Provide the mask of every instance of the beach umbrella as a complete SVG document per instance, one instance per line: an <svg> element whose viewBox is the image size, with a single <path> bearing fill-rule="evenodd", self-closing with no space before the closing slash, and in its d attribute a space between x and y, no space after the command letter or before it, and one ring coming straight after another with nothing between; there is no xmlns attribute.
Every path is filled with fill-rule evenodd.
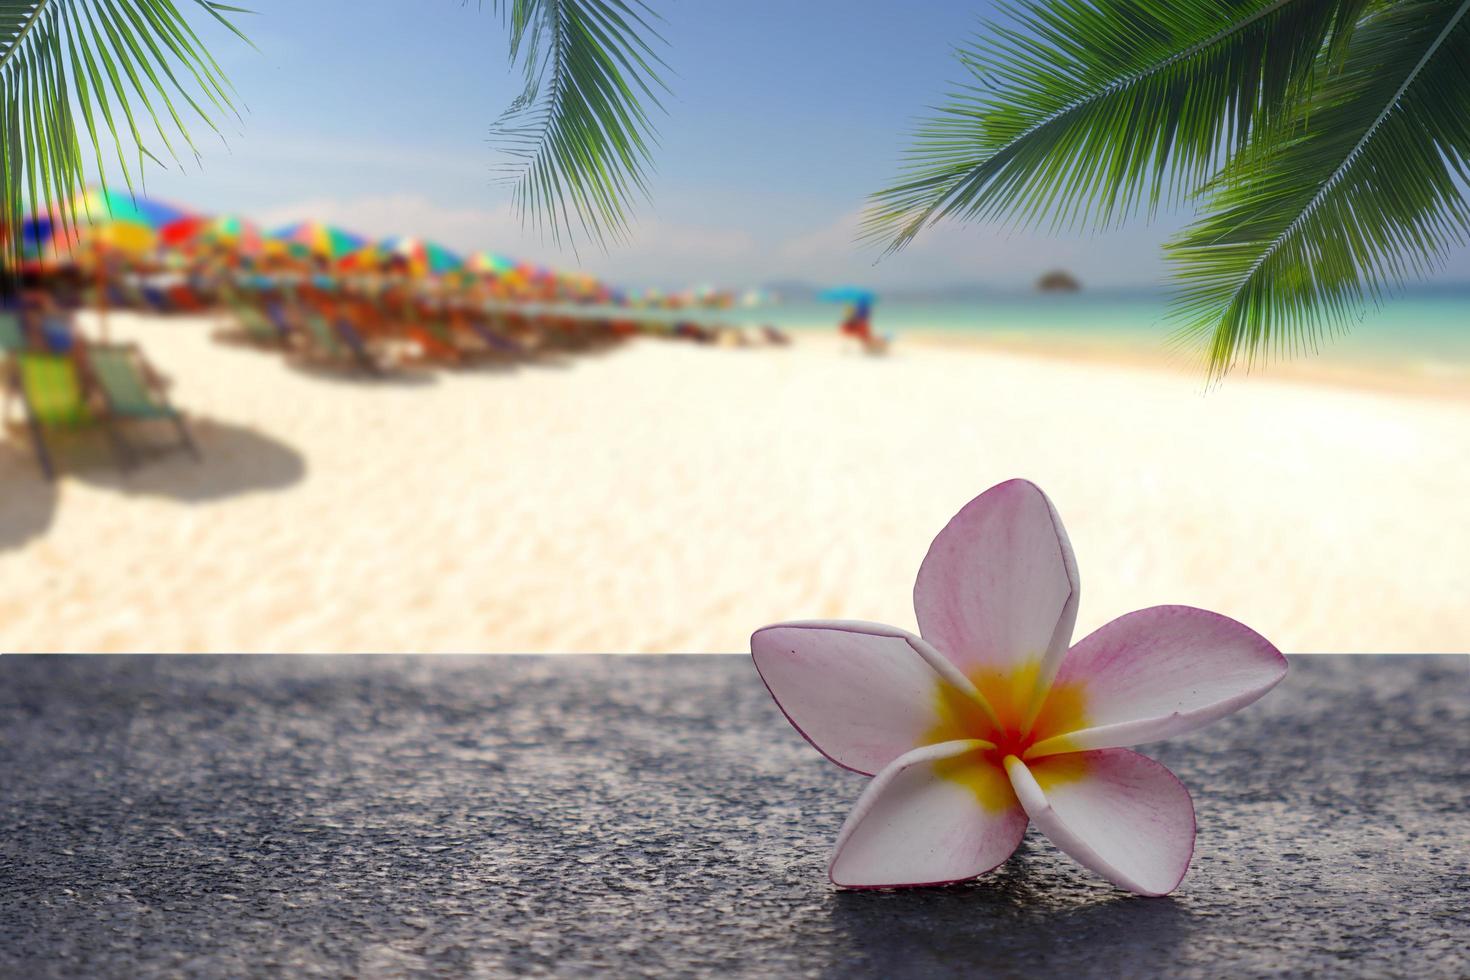
<svg viewBox="0 0 1470 980"><path fill-rule="evenodd" d="M486 251L479 251L474 253L464 261L463 266L465 270L472 273L497 276L505 274L515 269L517 265L516 261L502 255Z"/></svg>
<svg viewBox="0 0 1470 980"><path fill-rule="evenodd" d="M219 215L210 220L202 233L202 240L230 248L242 254L259 254L263 246L263 236L258 226L247 220L235 215Z"/></svg>
<svg viewBox="0 0 1470 980"><path fill-rule="evenodd" d="M852 286L840 286L825 290L818 295L818 299L822 301L848 303L856 305L871 305L876 301L876 296L872 291Z"/></svg>
<svg viewBox="0 0 1470 980"><path fill-rule="evenodd" d="M186 251L201 246L209 246L228 249L242 255L260 254L262 241L259 229L253 224L237 216L231 215L209 216L191 215L166 225L159 232L160 243L169 249Z"/></svg>
<svg viewBox="0 0 1470 980"><path fill-rule="evenodd" d="M87 188L75 196L70 203L70 212L78 222L95 225L127 225L148 230L156 234L169 225L189 217L190 213L184 209L155 200L130 194L123 190L95 188Z"/></svg>
<svg viewBox="0 0 1470 980"><path fill-rule="evenodd" d="M364 272L378 270L386 264L390 256L384 249L380 243L369 243L339 259L337 265L338 269L345 272Z"/></svg>
<svg viewBox="0 0 1470 980"><path fill-rule="evenodd" d="M163 226L158 233L161 244L171 248L179 248L191 245L200 238L212 219L201 215L190 215Z"/></svg>
<svg viewBox="0 0 1470 980"><path fill-rule="evenodd" d="M266 238L284 247L286 251L299 257L315 257L336 261L363 247L367 242L366 238L320 222L308 221L267 232Z"/></svg>
<svg viewBox="0 0 1470 980"><path fill-rule="evenodd" d="M414 237L400 236L385 241L379 246L390 256L400 258L407 262L410 272L415 275L439 275L453 271L463 266L463 259L446 247Z"/></svg>
<svg viewBox="0 0 1470 980"><path fill-rule="evenodd" d="M22 250L25 257L47 261L59 260L83 245L95 245L139 255L150 250L157 244L162 229L191 218L187 211L165 203L115 190L88 188L76 194L61 207L46 214L27 216L22 223Z"/></svg>

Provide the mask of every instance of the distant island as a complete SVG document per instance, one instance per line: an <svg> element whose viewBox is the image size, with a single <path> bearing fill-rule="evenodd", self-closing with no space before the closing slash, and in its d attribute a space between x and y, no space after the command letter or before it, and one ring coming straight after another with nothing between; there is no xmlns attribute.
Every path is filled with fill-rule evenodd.
<svg viewBox="0 0 1470 980"><path fill-rule="evenodd" d="M1045 292L1078 292L1081 288L1081 284L1075 277L1063 270L1052 270L1042 275L1035 284L1038 291Z"/></svg>

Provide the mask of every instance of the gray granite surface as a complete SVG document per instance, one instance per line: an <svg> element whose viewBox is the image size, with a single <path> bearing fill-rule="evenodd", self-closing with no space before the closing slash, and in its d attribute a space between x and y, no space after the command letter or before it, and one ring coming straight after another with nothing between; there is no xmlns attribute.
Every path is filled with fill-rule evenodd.
<svg viewBox="0 0 1470 980"><path fill-rule="evenodd" d="M927 976L1470 976L1470 658L1294 657L1289 678L1260 704L1202 731L1148 748L1192 789L1200 830L1193 868L1172 898L1131 898L1073 864L1034 832L1001 870L972 884L906 892L837 892L824 879L825 853L864 779L825 762L781 718L745 657L401 658L0 658L0 973L7 977L556 975Z"/></svg>

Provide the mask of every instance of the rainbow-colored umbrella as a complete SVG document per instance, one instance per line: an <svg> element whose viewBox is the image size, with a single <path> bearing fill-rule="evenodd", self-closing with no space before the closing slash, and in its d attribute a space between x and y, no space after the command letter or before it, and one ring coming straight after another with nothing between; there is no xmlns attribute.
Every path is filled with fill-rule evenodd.
<svg viewBox="0 0 1470 980"><path fill-rule="evenodd" d="M303 257L313 256L336 261L361 248L368 242L365 238L335 227L318 222L309 221L296 224L267 233L266 238L283 245L288 252Z"/></svg>
<svg viewBox="0 0 1470 980"><path fill-rule="evenodd" d="M123 224L147 229L156 233L166 226L190 216L186 210L161 202L114 189L90 188L73 197L69 209L78 222L96 225L110 225Z"/></svg>
<svg viewBox="0 0 1470 980"><path fill-rule="evenodd" d="M382 247L381 243L368 243L338 260L337 268L345 272L364 272L380 269L385 265L389 257Z"/></svg>
<svg viewBox="0 0 1470 980"><path fill-rule="evenodd" d="M502 275L515 269L518 264L515 260L502 255L485 251L479 251L468 257L464 262L464 269L471 273L487 275Z"/></svg>
<svg viewBox="0 0 1470 980"><path fill-rule="evenodd" d="M164 246L175 249L187 249L200 245L208 245L226 248L241 254L251 255L260 253L262 246L262 238L258 226L235 215L210 216L190 216L165 226L160 231L160 241Z"/></svg>
<svg viewBox="0 0 1470 980"><path fill-rule="evenodd" d="M415 275L439 275L462 268L464 261L459 255L440 245L412 237L400 236L383 241L378 247L389 256L404 260L408 265L410 272Z"/></svg>
<svg viewBox="0 0 1470 980"><path fill-rule="evenodd" d="M171 205L118 191L89 188L79 193L50 214L28 216L22 223L22 250L26 257L43 261L58 259L71 253L84 244L94 244L113 249L142 254L157 245L160 230L170 225L189 220L189 213Z"/></svg>

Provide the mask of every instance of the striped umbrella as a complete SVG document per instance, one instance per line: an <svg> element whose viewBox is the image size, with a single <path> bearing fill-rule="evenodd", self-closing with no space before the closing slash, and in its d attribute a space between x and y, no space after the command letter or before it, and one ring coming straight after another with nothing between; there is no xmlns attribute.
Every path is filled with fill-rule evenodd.
<svg viewBox="0 0 1470 980"><path fill-rule="evenodd" d="M118 250L141 254L156 246L162 228L191 218L189 213L172 205L119 191L90 188L76 194L61 207L47 214L29 216L22 221L22 249L24 257L46 261L63 259L85 244L95 244Z"/></svg>
<svg viewBox="0 0 1470 980"><path fill-rule="evenodd" d="M289 226L267 233L266 238L283 246L286 251L299 257L317 257L336 261L363 247L368 241L363 237L320 222L308 221Z"/></svg>
<svg viewBox="0 0 1470 980"><path fill-rule="evenodd" d="M472 273L495 276L502 275L516 268L517 264L515 260L499 254L486 251L480 251L474 253L465 260L464 265L465 270Z"/></svg>
<svg viewBox="0 0 1470 980"><path fill-rule="evenodd" d="M413 237L400 236L383 241L379 247L389 256L402 259L407 263L411 274L419 276L444 274L461 268L465 262L459 255L440 245Z"/></svg>

